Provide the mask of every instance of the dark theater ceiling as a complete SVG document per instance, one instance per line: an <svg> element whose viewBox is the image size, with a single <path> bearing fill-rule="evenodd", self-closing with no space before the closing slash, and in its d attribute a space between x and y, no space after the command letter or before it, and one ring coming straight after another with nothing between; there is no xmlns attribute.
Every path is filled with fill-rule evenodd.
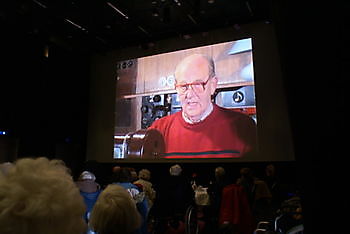
<svg viewBox="0 0 350 234"><path fill-rule="evenodd" d="M44 41L91 53L111 50L123 47L139 45L144 46L150 45L158 40L177 37L184 38L188 37L193 33L205 32L215 29L226 27L237 27L242 24L260 21L271 20L271 0L106 0L14 0L12 1L2 1L0 11L1 24L7 28L8 32L24 33L31 37L39 38Z"/></svg>

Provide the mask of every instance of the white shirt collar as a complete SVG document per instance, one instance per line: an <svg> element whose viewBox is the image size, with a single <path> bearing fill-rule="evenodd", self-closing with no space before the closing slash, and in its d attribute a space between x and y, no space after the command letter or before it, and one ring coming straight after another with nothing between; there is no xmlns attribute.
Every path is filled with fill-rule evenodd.
<svg viewBox="0 0 350 234"><path fill-rule="evenodd" d="M186 122L192 124L197 123L202 121L207 117L208 117L213 110L213 105L211 102L210 104L203 114L200 119L195 121L188 117L184 112L183 110L182 112L182 116L185 121Z"/></svg>

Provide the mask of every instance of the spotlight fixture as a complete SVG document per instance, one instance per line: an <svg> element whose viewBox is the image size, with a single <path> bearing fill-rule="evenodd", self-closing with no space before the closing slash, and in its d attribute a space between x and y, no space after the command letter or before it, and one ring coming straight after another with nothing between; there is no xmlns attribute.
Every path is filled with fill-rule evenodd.
<svg viewBox="0 0 350 234"><path fill-rule="evenodd" d="M127 19L128 21L129 17L116 7L111 3L109 2L107 2L107 6L108 5L116 11L126 19Z"/></svg>
<svg viewBox="0 0 350 234"><path fill-rule="evenodd" d="M246 3L246 6L251 16L255 15L254 14L251 7L249 2L248 1L244 2Z"/></svg>
<svg viewBox="0 0 350 234"><path fill-rule="evenodd" d="M175 3L179 6L181 6L181 2L178 0L174 0Z"/></svg>
<svg viewBox="0 0 350 234"><path fill-rule="evenodd" d="M138 26L137 26L139 29L147 35L150 36L150 33L143 28L144 27Z"/></svg>
<svg viewBox="0 0 350 234"><path fill-rule="evenodd" d="M32 1L41 7L46 9L47 7L47 6L40 2L36 0L34 0Z"/></svg>
<svg viewBox="0 0 350 234"><path fill-rule="evenodd" d="M196 26L197 24L197 23L195 19L189 14L187 14L187 16Z"/></svg>
<svg viewBox="0 0 350 234"><path fill-rule="evenodd" d="M154 17L158 17L159 15L159 10L157 8L153 8L152 11L152 16Z"/></svg>
<svg viewBox="0 0 350 234"><path fill-rule="evenodd" d="M44 57L48 58L49 56L49 47L50 46L46 45L44 47Z"/></svg>
<svg viewBox="0 0 350 234"><path fill-rule="evenodd" d="M88 32L87 29L74 22L70 20L65 18L64 21L69 23L79 29L87 33Z"/></svg>

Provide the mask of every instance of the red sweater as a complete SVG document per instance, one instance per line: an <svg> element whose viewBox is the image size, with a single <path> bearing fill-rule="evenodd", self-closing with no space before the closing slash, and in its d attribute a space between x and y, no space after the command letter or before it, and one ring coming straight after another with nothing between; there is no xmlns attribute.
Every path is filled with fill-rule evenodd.
<svg viewBox="0 0 350 234"><path fill-rule="evenodd" d="M176 113L159 119L153 123L150 127L159 130L162 134L164 138L166 146L164 158L233 158L242 157L245 153L249 152L255 147L256 137L256 124L250 117L244 114L220 107L214 104L213 112L204 120L198 123L190 124L183 119L181 111Z"/></svg>

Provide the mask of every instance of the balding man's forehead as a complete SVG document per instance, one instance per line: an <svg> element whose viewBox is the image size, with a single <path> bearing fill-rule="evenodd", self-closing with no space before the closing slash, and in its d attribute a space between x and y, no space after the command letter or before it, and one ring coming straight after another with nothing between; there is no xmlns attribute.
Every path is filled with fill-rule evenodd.
<svg viewBox="0 0 350 234"><path fill-rule="evenodd" d="M209 72L209 68L207 59L204 56L195 54L185 58L186 59L182 60L176 68L175 73L175 77L178 78L183 75L189 76L191 73L195 73L197 71L201 71L207 74Z"/></svg>
<svg viewBox="0 0 350 234"><path fill-rule="evenodd" d="M182 60L179 64L179 67L183 67L188 65L203 64L208 64L208 60L204 55L198 54L195 54L191 55Z"/></svg>

